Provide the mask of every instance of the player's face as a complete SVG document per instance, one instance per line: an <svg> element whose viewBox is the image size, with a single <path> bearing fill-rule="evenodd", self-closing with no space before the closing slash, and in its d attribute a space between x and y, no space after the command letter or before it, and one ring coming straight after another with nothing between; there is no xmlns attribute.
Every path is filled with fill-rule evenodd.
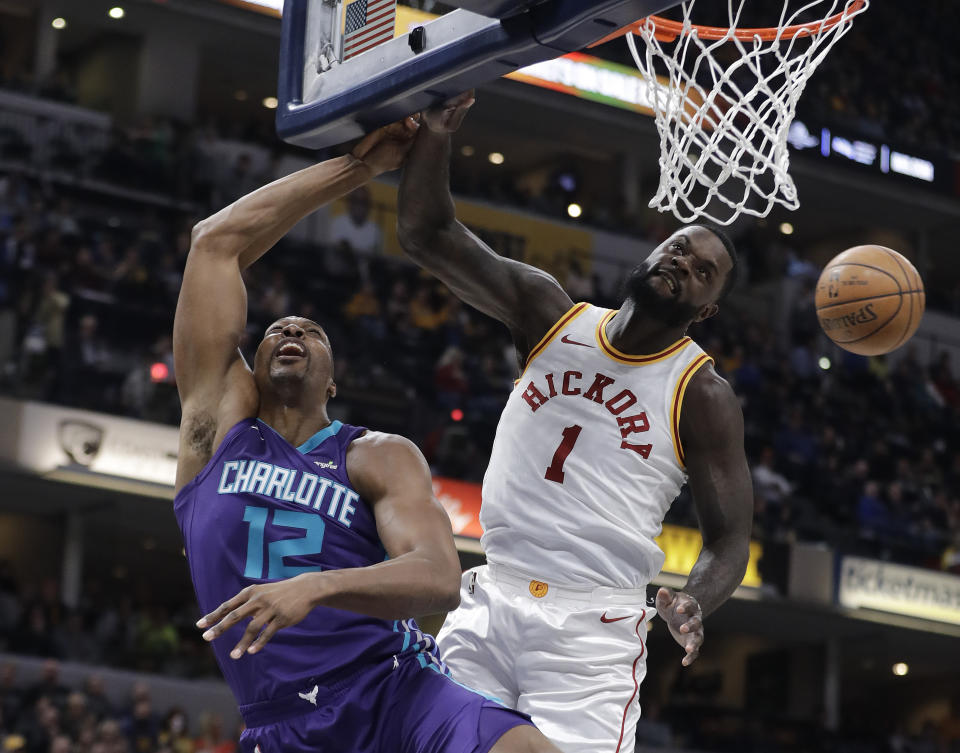
<svg viewBox="0 0 960 753"><path fill-rule="evenodd" d="M628 296L633 299L640 309L668 324L673 325L702 320L716 313L716 303L732 266L732 261L720 239L708 229L694 225L679 230L653 251L647 259L631 271L626 283Z"/></svg>
<svg viewBox="0 0 960 753"><path fill-rule="evenodd" d="M276 321L268 327L257 350L254 363L254 372L256 381L261 390L298 383L302 388L324 395L324 399L335 396L336 389L333 379L333 368L332 351L328 337L321 327L311 320L295 316L289 316Z"/></svg>

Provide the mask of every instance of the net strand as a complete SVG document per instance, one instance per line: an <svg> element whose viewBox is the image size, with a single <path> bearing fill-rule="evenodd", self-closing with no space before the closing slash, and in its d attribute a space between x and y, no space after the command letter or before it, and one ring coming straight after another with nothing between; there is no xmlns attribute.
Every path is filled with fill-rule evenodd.
<svg viewBox="0 0 960 753"><path fill-rule="evenodd" d="M867 9L869 0L857 5L856 0L811 0L792 12L786 0L780 13L776 38L766 41L758 35L744 42L735 36L747 0L727 0L729 29L721 39L701 40L691 19L695 0L682 3L682 32L669 42L656 38L656 20L648 18L635 32L646 44L642 55L632 33L627 35L628 48L649 88L661 147L659 186L649 205L661 211L671 211L680 221L691 222L702 218L726 226L742 214L765 218L777 204L794 211L799 205L796 188L789 172L788 132L807 81L835 43L849 31L853 17ZM801 17L816 11L822 20L843 13L839 23L806 22L807 32L785 37L784 28L801 24ZM723 63L721 49L734 44L735 60Z"/></svg>

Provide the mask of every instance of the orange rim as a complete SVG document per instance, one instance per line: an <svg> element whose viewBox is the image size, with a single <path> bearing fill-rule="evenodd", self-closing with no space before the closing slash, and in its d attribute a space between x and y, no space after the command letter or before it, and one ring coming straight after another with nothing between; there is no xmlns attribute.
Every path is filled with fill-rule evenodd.
<svg viewBox="0 0 960 753"><path fill-rule="evenodd" d="M854 0L847 8L822 20L783 27L766 27L733 29L732 36L741 41L750 41L756 38L766 41L773 41L779 37L790 39L809 36L831 28L850 19L865 7L865 0ZM629 33L639 34L642 27L649 21L654 22L654 36L661 42L672 42L688 31L684 29L683 23L656 16L649 16L626 26L589 46L594 47ZM728 27L716 27L693 24L688 29L696 29L699 39L718 40L727 37L732 30Z"/></svg>

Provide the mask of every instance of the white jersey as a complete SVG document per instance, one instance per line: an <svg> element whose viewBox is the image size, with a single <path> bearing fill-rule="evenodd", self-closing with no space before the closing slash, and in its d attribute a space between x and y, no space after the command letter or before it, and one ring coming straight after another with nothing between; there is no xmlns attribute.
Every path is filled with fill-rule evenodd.
<svg viewBox="0 0 960 753"><path fill-rule="evenodd" d="M481 542L489 562L559 583L637 588L645 586L660 571L665 556L656 543L664 516L686 479L678 427L684 392L693 375L711 358L687 336L657 354L643 356L623 354L611 345L603 328L616 312L580 302L566 313L533 349L502 414L483 484L480 520L484 531Z"/></svg>

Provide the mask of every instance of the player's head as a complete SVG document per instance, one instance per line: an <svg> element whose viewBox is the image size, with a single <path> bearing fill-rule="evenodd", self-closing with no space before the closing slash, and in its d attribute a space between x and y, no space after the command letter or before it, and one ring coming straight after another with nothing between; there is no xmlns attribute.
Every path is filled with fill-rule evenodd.
<svg viewBox="0 0 960 753"><path fill-rule="evenodd" d="M701 321L717 313L719 303L734 285L737 277L737 254L731 241L723 231L712 226L696 224L679 229L654 250L646 259L629 273L625 283L625 296L636 304L640 312L673 326Z"/></svg>
<svg viewBox="0 0 960 753"><path fill-rule="evenodd" d="M266 330L254 357L254 374L256 383L261 394L280 391L301 390L308 394L315 395L324 402L336 395L336 386L333 379L333 357L329 339L323 329L312 320L297 316L287 316L273 322Z"/></svg>

